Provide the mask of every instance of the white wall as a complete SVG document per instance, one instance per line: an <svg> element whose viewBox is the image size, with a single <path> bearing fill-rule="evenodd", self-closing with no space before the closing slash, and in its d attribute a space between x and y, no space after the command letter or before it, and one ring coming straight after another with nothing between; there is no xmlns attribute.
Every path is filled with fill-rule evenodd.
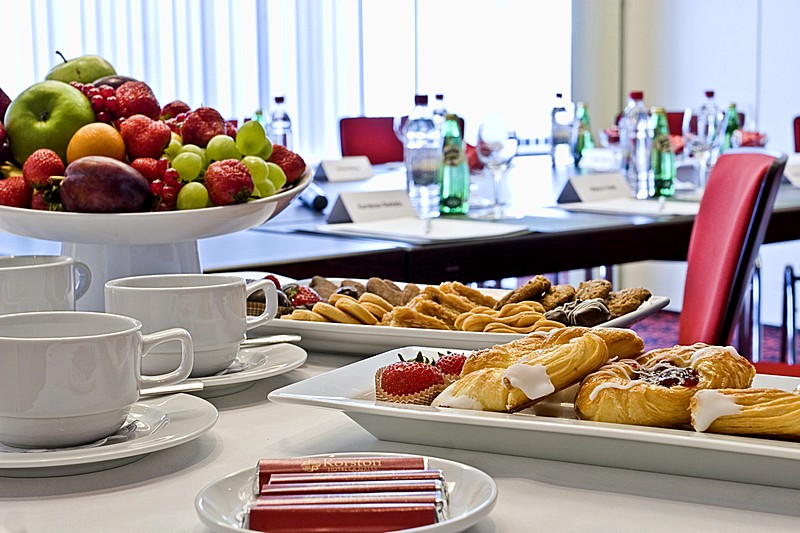
<svg viewBox="0 0 800 533"><path fill-rule="evenodd" d="M574 32L579 35L593 36L593 40L573 37L573 46L582 42L582 50L575 50L574 78L580 78L585 71L588 80L574 79L575 92L602 112L593 114L595 129L611 125L614 116L606 110L619 108L629 90L643 90L647 104L678 110L699 104L706 89L714 89L720 106L733 102L746 114L746 127L756 127L769 135L769 148L789 153L794 152L792 118L800 113L800 35L796 28L800 18L800 3L795 0L573 0ZM766 324L780 324L783 268L789 263L800 266L800 242L762 246L762 319ZM670 296L673 310L681 309L685 263L645 262L621 267L617 278L619 286L646 286L655 293ZM617 72L603 47L597 45L603 42L621 42ZM606 70L602 77L597 74L594 64L602 64ZM613 21L614 14L621 18Z"/></svg>

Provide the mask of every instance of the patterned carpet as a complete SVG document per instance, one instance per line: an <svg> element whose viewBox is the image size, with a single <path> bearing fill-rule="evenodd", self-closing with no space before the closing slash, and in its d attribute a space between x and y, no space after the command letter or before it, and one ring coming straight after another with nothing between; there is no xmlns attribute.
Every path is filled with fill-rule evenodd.
<svg viewBox="0 0 800 533"><path fill-rule="evenodd" d="M644 341L646 350L664 347L669 347L677 344L678 333L679 313L667 311L660 311L631 326ZM773 326L763 326L761 346L761 361L780 361L780 337L780 328Z"/></svg>

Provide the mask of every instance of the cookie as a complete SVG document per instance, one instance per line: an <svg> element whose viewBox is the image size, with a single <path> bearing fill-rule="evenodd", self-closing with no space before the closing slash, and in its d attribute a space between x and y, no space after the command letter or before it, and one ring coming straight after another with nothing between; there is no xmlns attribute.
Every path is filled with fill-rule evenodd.
<svg viewBox="0 0 800 533"><path fill-rule="evenodd" d="M323 301L327 301L331 295L335 293L338 288L337 285L326 278L322 276L314 275L309 283L309 287L313 289L320 297Z"/></svg>
<svg viewBox="0 0 800 533"><path fill-rule="evenodd" d="M591 279L593 280L582 281L578 286L574 299L579 300L587 300L597 298L606 300L611 292L612 288L612 285L610 281L603 279Z"/></svg>
<svg viewBox="0 0 800 533"><path fill-rule="evenodd" d="M546 311L551 310L574 299L576 294L576 290L573 286L566 284L562 284L560 285L554 285L538 300L542 305Z"/></svg>
<svg viewBox="0 0 800 533"><path fill-rule="evenodd" d="M551 282L545 276L537 275L521 286L509 292L494 305L494 309L500 309L505 305L509 303L514 303L526 300L537 300L551 288Z"/></svg>
<svg viewBox="0 0 800 533"><path fill-rule="evenodd" d="M607 299L608 309L612 318L620 317L637 309L647 300L651 297L651 292L644 288L628 288L619 291L611 292Z"/></svg>

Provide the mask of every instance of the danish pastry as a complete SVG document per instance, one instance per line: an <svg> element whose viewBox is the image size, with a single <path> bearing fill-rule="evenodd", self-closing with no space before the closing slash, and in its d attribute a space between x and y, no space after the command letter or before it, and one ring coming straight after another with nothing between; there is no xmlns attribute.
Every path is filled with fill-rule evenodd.
<svg viewBox="0 0 800 533"><path fill-rule="evenodd" d="M726 434L759 436L784 439L800 440L800 391L788 392L779 389L757 388L708 390L699 390L690 401L691 423L695 430Z"/></svg>
<svg viewBox="0 0 800 533"><path fill-rule="evenodd" d="M433 400L431 406L502 412L506 410L509 390L504 387L502 382L504 370L500 368L494 368L488 367L471 373L453 382Z"/></svg>
<svg viewBox="0 0 800 533"><path fill-rule="evenodd" d="M503 384L509 390L507 410L513 412L527 407L549 395L580 381L584 377L607 363L610 357L608 347L603 339L591 331L581 336L573 338L567 343L537 350L521 358L506 369L503 375Z"/></svg>
<svg viewBox="0 0 800 533"><path fill-rule="evenodd" d="M610 363L587 377L581 383L575 401L576 412L581 419L672 428L686 427L690 422L689 402L697 391L705 389L728 388L746 388L751 385L755 372L754 366L731 347L714 346L698 343L690 346L678 346L650 351L636 359L624 359Z"/></svg>

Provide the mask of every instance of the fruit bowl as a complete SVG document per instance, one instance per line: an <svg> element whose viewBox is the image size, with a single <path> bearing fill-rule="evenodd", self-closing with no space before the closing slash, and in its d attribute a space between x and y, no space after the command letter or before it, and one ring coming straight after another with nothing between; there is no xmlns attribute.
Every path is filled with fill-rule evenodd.
<svg viewBox="0 0 800 533"><path fill-rule="evenodd" d="M57 212L0 206L0 230L25 237L62 242L62 253L87 264L92 272L92 281L88 291L76 304L78 310L104 311L103 289L106 281L120 277L161 273L199 273L201 269L197 247L197 239L219 236L245 230L263 224L278 214L309 185L314 176L309 167L290 189L262 199L240 204L191 210L137 213L91 213Z"/></svg>

